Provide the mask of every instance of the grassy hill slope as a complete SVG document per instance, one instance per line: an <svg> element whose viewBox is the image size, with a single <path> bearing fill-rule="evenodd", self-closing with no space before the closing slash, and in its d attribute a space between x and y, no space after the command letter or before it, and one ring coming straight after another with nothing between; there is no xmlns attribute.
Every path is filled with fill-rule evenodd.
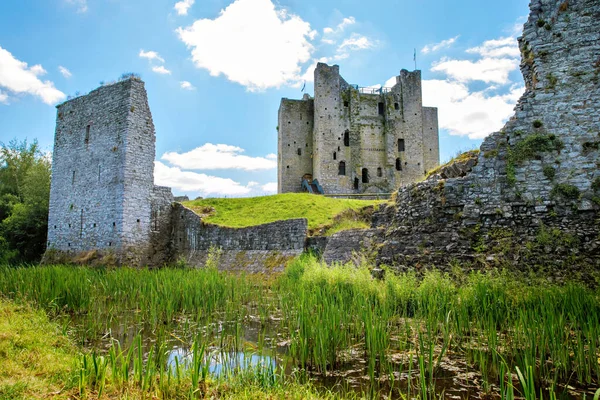
<svg viewBox="0 0 600 400"><path fill-rule="evenodd" d="M300 218L308 218L309 231L324 227L343 224L343 229L348 229L352 227L368 227L368 223L364 219L360 210L368 206L381 203L383 201L335 199L317 195L300 193L289 193L269 196L246 198L214 198L184 202L183 205L204 216L206 222L232 227L245 227L287 219ZM343 217L334 218L341 213Z"/></svg>

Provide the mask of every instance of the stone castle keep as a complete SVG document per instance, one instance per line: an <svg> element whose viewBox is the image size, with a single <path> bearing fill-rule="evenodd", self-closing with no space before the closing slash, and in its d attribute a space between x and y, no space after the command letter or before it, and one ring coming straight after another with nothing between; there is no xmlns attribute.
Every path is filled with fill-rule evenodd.
<svg viewBox="0 0 600 400"><path fill-rule="evenodd" d="M283 100L279 111L279 155L278 188L280 192L300 192L303 180L318 179L325 193L339 194L388 192L399 188L395 200L374 212L370 229L343 230L330 237L308 237L307 219L296 219L237 229L206 224L201 217L174 201L169 189L153 185L154 129L143 83L134 77L106 86L58 106L52 177L47 255L74 257L83 252L96 252L116 257L118 263L157 265L184 259L191 265L203 265L212 246L223 250L218 268L268 272L282 269L288 260L309 248L322 254L326 262L349 261L355 252L363 252L375 265L387 265L396 270L420 270L428 267L447 268L452 259L474 268L514 265L520 268L551 268L571 274L581 272L587 266L600 267L600 4L597 0L531 0L529 18L519 39L522 72L527 89L515 107L515 113L500 132L491 133L483 142L475 167L454 177L442 174L414 183L438 163L437 110L421 107L420 72L401 71L394 88L374 94L362 93L339 77L338 67L320 64L315 72L315 99Z"/></svg>
<svg viewBox="0 0 600 400"><path fill-rule="evenodd" d="M311 98L306 94L302 100L281 99L278 117L278 193L312 191L311 187L303 184L303 180L317 179L325 193L336 194L367 193L389 193L401 186L425 178L425 173L439 165L439 146L437 108L422 107L421 71L408 72L402 69L393 88L360 88L349 84L340 76L339 67L318 63L314 73L315 97Z"/></svg>

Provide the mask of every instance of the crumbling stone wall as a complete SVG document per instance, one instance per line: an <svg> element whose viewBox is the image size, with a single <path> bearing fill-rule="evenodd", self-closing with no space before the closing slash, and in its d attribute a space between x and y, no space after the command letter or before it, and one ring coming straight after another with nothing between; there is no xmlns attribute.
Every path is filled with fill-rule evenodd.
<svg viewBox="0 0 600 400"><path fill-rule="evenodd" d="M303 219L284 220L266 224L244 228L234 228L224 227L203 222L200 216L180 204L174 203L171 214L172 220L172 232L173 260L183 260L190 266L204 266L211 251L220 253L217 268L232 271L239 270L249 272L266 272L281 271L289 260L303 252L308 229L307 220Z"/></svg>
<svg viewBox="0 0 600 400"><path fill-rule="evenodd" d="M388 193L400 186L423 179L427 170L435 168L439 163L439 150L437 108L422 107L421 72L401 70L394 86L381 91L365 92L350 85L341 77L338 66L319 63L315 70L315 97L298 100L282 99L279 111L278 140L278 192L297 192L301 190L300 182L303 175L309 173L319 181L327 194L367 193Z"/></svg>
<svg viewBox="0 0 600 400"><path fill-rule="evenodd" d="M531 13L519 41L522 57L521 67L526 83L526 90L515 109L515 115L500 132L493 133L483 141L477 164L468 176L451 179L435 179L401 188L398 192L395 205L384 208L375 217L372 228L379 228L381 233L377 240L377 262L403 269L434 265L441 267L451 260L491 262L503 258L517 265L547 265L573 269L585 264L598 267L600 260L599 212L600 206L600 101L600 88L598 77L600 73L600 3L593 0L533 0L530 5ZM351 233L341 233L339 240Z"/></svg>

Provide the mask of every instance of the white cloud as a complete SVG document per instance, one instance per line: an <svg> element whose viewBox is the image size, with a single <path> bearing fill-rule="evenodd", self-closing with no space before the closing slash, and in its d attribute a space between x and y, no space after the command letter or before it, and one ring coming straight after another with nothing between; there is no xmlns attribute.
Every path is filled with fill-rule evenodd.
<svg viewBox="0 0 600 400"><path fill-rule="evenodd" d="M336 28L329 27L325 27L323 30L324 35L336 35L340 34L344 31L347 26L353 25L357 22L356 21L354 17L350 16L350 17L343 18L342 22L336 26ZM335 43L335 41L328 39L323 39L322 41L330 44L329 41Z"/></svg>
<svg viewBox="0 0 600 400"><path fill-rule="evenodd" d="M460 82L481 81L488 83L492 83L506 84L510 82L508 75L519 67L519 63L518 59L510 58L485 58L475 61L450 59L444 58L438 62L433 64L432 71L437 72L443 72L452 78Z"/></svg>
<svg viewBox="0 0 600 400"><path fill-rule="evenodd" d="M459 37L459 35L456 36L442 41L438 43L433 44L429 44L425 46L421 49L421 53L426 54L450 47L453 43L454 44Z"/></svg>
<svg viewBox="0 0 600 400"><path fill-rule="evenodd" d="M473 54L480 54L481 56L494 58L505 57L520 57L520 52L517 40L513 37L506 37L508 38L503 38L485 41L481 46L468 49L466 51Z"/></svg>
<svg viewBox="0 0 600 400"><path fill-rule="evenodd" d="M277 160L277 155L273 153L271 153L267 155L264 157L270 160Z"/></svg>
<svg viewBox="0 0 600 400"><path fill-rule="evenodd" d="M238 196L248 194L252 189L248 186L244 186L232 179L217 177L189 171L182 171L180 168L167 166L159 161L155 161L154 180L156 185L167 186L186 192L199 192L205 195L209 194Z"/></svg>
<svg viewBox="0 0 600 400"><path fill-rule="evenodd" d="M178 2L177 2L174 7L174 8L177 12L178 15L187 15L188 13L189 8L195 3L195 0L183 0Z"/></svg>
<svg viewBox="0 0 600 400"><path fill-rule="evenodd" d="M506 120L512 115L515 104L524 90L524 86L512 86L507 94L488 95L486 90L471 92L465 83L441 80L424 80L422 84L423 98L423 105L438 107L439 128L448 130L451 135L467 136L473 139L483 138L492 132L501 129Z"/></svg>
<svg viewBox="0 0 600 400"><path fill-rule="evenodd" d="M157 52L153 51L144 51L142 48L139 53L139 57L148 59L149 61L153 61L155 60L161 63L164 63L165 61Z"/></svg>
<svg viewBox="0 0 600 400"><path fill-rule="evenodd" d="M0 103L8 104L8 96L7 94L0 91Z"/></svg>
<svg viewBox="0 0 600 400"><path fill-rule="evenodd" d="M339 47L338 50L362 50L371 48L375 46L375 43L366 37L355 33L353 33L350 38L345 39Z"/></svg>
<svg viewBox="0 0 600 400"><path fill-rule="evenodd" d="M259 183L255 181L252 181L248 182L246 186L249 187L254 187L259 185Z"/></svg>
<svg viewBox="0 0 600 400"><path fill-rule="evenodd" d="M67 4L77 7L77 12L80 13L84 13L88 11L88 9L87 0L65 0Z"/></svg>
<svg viewBox="0 0 600 400"><path fill-rule="evenodd" d="M66 68L62 66L60 66L58 67L59 71L63 76L64 77L68 79L69 78L72 76L72 73Z"/></svg>
<svg viewBox="0 0 600 400"><path fill-rule="evenodd" d="M244 149L234 146L223 144L215 144L207 143L202 146L196 148L186 153L168 152L162 155L161 160L167 161L173 165L186 169L201 170L232 169L239 169L248 171L267 170L276 168L277 163L273 158L261 157L254 157L243 155Z"/></svg>
<svg viewBox="0 0 600 400"><path fill-rule="evenodd" d="M160 66L153 66L151 70L159 74L171 74L171 71L167 69L163 66L162 65Z"/></svg>
<svg viewBox="0 0 600 400"><path fill-rule="evenodd" d="M15 94L29 94L39 97L45 104L54 104L64 99L66 95L54 87L53 81L42 81L37 77L46 73L41 65L35 65L28 68L27 63L21 61L17 59L8 51L0 47L0 87Z"/></svg>
<svg viewBox="0 0 600 400"><path fill-rule="evenodd" d="M277 183L275 182L271 182L261 186L262 190L266 192L272 193L276 193L277 191Z"/></svg>
<svg viewBox="0 0 600 400"><path fill-rule="evenodd" d="M180 86L182 89L189 90L194 90L196 89L190 82L186 81L182 81L180 82Z"/></svg>
<svg viewBox="0 0 600 400"><path fill-rule="evenodd" d="M301 65L310 59L313 47L309 41L317 35L311 28L309 23L295 15L287 13L284 9L277 9L271 0L237 0L224 9L216 19L199 19L190 26L176 29L180 39L191 51L192 59L196 67L208 70L212 76L225 75L229 80L244 85L251 91L262 90L296 82L300 79Z"/></svg>

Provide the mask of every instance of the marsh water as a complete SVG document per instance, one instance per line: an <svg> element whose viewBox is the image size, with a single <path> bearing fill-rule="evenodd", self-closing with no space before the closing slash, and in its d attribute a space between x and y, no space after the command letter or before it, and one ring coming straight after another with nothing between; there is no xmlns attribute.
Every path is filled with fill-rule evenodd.
<svg viewBox="0 0 600 400"><path fill-rule="evenodd" d="M334 370L321 373L309 368L305 370L299 369L288 354L290 342L288 333L278 317L270 316L266 318L250 313L237 320L225 321L221 318L196 320L190 316L181 316L177 322L158 329L153 325L143 322L135 310L107 318L103 332L92 336L80 327L89 326L89 316L73 316L63 323L70 326L88 349L101 352L118 343L125 352L135 345L135 338L141 336L145 355L152 349L165 351L166 368L186 368L191 364L193 340L199 340L207 346L204 355L210 375L226 379L229 374L236 374L248 369L261 369L271 374L278 369L288 376L309 380L319 388L343 395L351 394L373 398L399 398L398 393L418 396L420 375L417 351L393 352L389 354L386 372L370 375L368 361L360 344L349 350L341 357L342 361ZM476 368L458 353L449 352L435 365L434 384L436 393L447 399L463 399L500 398L498 382L488 382ZM578 386L574 383L562 388L562 398L580 399L586 397L593 397L595 388ZM96 322L102 318L96 315ZM518 382L516 374L513 379Z"/></svg>

